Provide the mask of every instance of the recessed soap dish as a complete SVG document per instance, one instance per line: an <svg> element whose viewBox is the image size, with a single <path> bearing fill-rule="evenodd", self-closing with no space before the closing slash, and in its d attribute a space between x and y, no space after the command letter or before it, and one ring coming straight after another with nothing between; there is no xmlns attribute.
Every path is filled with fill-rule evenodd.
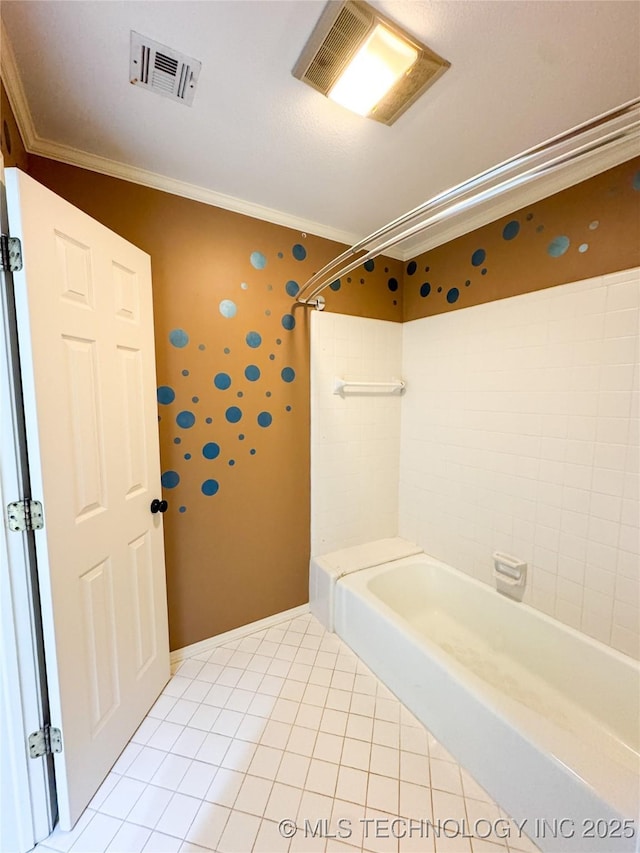
<svg viewBox="0 0 640 853"><path fill-rule="evenodd" d="M527 564L519 559L510 555L499 552L494 552L493 556L494 564L494 575L498 592L521 602L523 596L526 583Z"/></svg>

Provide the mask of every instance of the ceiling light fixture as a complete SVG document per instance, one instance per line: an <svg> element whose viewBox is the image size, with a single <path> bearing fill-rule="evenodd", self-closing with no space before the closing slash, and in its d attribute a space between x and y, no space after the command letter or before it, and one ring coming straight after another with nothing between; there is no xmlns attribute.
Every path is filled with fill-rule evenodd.
<svg viewBox="0 0 640 853"><path fill-rule="evenodd" d="M331 0L323 12L292 72L295 77L307 83L326 96L356 113L390 125L431 85L446 71L450 64L404 30L362 0Z"/></svg>

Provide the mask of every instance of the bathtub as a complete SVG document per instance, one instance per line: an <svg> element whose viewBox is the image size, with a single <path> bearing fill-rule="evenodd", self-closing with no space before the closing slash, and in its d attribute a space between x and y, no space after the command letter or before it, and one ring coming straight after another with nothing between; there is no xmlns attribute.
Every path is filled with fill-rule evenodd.
<svg viewBox="0 0 640 853"><path fill-rule="evenodd" d="M515 820L527 820L524 830L543 851L594 851L638 851L640 667L631 659L529 607L506 598L486 585L422 553L343 576L336 584L334 621L336 632ZM628 820L634 820L632 838L614 837L630 833Z"/></svg>

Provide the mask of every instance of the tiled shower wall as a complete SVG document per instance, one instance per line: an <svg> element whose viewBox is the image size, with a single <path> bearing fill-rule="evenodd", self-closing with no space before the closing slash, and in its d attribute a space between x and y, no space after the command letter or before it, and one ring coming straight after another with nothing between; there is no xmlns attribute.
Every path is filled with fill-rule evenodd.
<svg viewBox="0 0 640 853"><path fill-rule="evenodd" d="M384 381L401 376L402 327L399 323L314 311L311 316L311 554L315 555L397 534L398 488L398 469L400 446L400 395L376 392L333 395L334 377L372 381Z"/></svg>
<svg viewBox="0 0 640 853"><path fill-rule="evenodd" d="M403 371L408 387L402 406L399 518L399 535L414 541L434 556L490 584L493 550L503 550L523 559L530 565L525 602L626 653L638 656L640 590L638 475L638 319L640 276L637 270L606 275L403 324Z"/></svg>

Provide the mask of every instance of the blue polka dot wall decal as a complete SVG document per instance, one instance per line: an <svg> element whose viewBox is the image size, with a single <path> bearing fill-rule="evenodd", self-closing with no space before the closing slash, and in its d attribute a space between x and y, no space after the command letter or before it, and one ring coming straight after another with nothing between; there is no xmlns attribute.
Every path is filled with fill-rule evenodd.
<svg viewBox="0 0 640 853"><path fill-rule="evenodd" d="M299 261L303 261L306 258L307 254L306 250L304 246L300 244L295 244L292 248L292 253L294 258Z"/></svg>
<svg viewBox="0 0 640 853"><path fill-rule="evenodd" d="M232 318L236 315L237 311L237 307L235 303L231 300L227 299L223 299L219 305L219 310L221 315L226 318Z"/></svg>
<svg viewBox="0 0 640 853"><path fill-rule="evenodd" d="M235 406L233 406L226 409L225 416L228 422L232 423L236 423L240 421L242 417L242 413L241 409Z"/></svg>
<svg viewBox="0 0 640 853"><path fill-rule="evenodd" d="M204 351L206 348L207 347L203 344L200 344L198 347L198 348L200 351Z"/></svg>
<svg viewBox="0 0 640 853"><path fill-rule="evenodd" d="M173 439L174 443L174 444L179 445L181 442L181 438L177 437Z"/></svg>
<svg viewBox="0 0 640 853"><path fill-rule="evenodd" d="M227 347L225 347L223 351L226 355L230 354L230 349Z"/></svg>
<svg viewBox="0 0 640 853"><path fill-rule="evenodd" d="M184 455L184 459L188 461L189 460L192 458L191 455L191 453L185 453Z"/></svg>
<svg viewBox="0 0 640 853"><path fill-rule="evenodd" d="M407 274L410 275L414 275L417 270L417 265L416 261L410 261L408 265L407 266Z"/></svg>
<svg viewBox="0 0 640 853"><path fill-rule="evenodd" d="M214 420L210 417L208 417L207 416L206 421L207 424L211 424L213 421Z"/></svg>
<svg viewBox="0 0 640 853"><path fill-rule="evenodd" d="M289 412L292 410L292 407L289 405L286 406L286 411Z"/></svg>
<svg viewBox="0 0 640 853"><path fill-rule="evenodd" d="M289 280L285 286L285 290L288 295L292 298L296 296L299 291L299 284L293 280Z"/></svg>
<svg viewBox="0 0 640 853"><path fill-rule="evenodd" d="M246 282L242 282L240 286L242 288L240 289L246 290L248 289L248 285Z"/></svg>
<svg viewBox="0 0 640 853"><path fill-rule="evenodd" d="M245 435L243 434L239 434L238 437L238 439L242 441L243 440L245 439Z"/></svg>
<svg viewBox="0 0 640 853"><path fill-rule="evenodd" d="M226 373L221 372L216 375L213 380L215 387L221 390L225 390L229 388L232 383L231 377Z"/></svg>
<svg viewBox="0 0 640 853"><path fill-rule="evenodd" d="M267 391L265 394L266 397L268 398L272 396L272 392L271 391Z"/></svg>
<svg viewBox="0 0 640 853"><path fill-rule="evenodd" d="M269 359L273 361L274 359L275 361L275 354L270 354L269 357Z"/></svg>
<svg viewBox="0 0 640 853"><path fill-rule="evenodd" d="M588 224L590 225L588 226L590 230L596 230L599 226L600 223L599 220L594 220Z"/></svg>
<svg viewBox="0 0 640 853"><path fill-rule="evenodd" d="M163 405L167 405L173 402L175 398L175 391L169 386L160 386L157 390L157 399L158 403Z"/></svg>
<svg viewBox="0 0 640 853"><path fill-rule="evenodd" d="M281 322L283 327L287 330L292 330L295 326L295 317L291 314L285 314L282 318Z"/></svg>
<svg viewBox="0 0 640 853"><path fill-rule="evenodd" d="M533 213L528 213L526 216L526 220L529 221L531 221L533 218Z"/></svg>
<svg viewBox="0 0 640 853"><path fill-rule="evenodd" d="M373 271L375 267L375 263L373 259L369 259L363 264L364 268L367 272L371 272Z"/></svg>
<svg viewBox="0 0 640 853"><path fill-rule="evenodd" d="M186 377L187 376L189 376L189 370L185 369L181 371L182 375Z"/></svg>
<svg viewBox="0 0 640 853"><path fill-rule="evenodd" d="M279 259L282 259L284 256L282 252L278 252L277 256L278 256Z"/></svg>
<svg viewBox="0 0 640 853"><path fill-rule="evenodd" d="M589 248L589 244L585 243L583 243L578 247L578 251L581 253L585 253Z"/></svg>
<svg viewBox="0 0 640 853"><path fill-rule="evenodd" d="M162 473L161 478L161 483L163 487L168 489L175 488L179 484L180 480L179 474L176 471L170 470Z"/></svg>
<svg viewBox="0 0 640 853"><path fill-rule="evenodd" d="M272 415L268 412L261 412L257 417L257 421L260 427L266 428L271 425L272 421Z"/></svg>
<svg viewBox="0 0 640 853"><path fill-rule="evenodd" d="M486 275L488 271L487 268L483 268L481 271L481 275Z"/></svg>
<svg viewBox="0 0 640 853"><path fill-rule="evenodd" d="M262 342L261 336L258 332L254 331L250 331L246 336L246 342L248 346L252 348L256 348L260 346Z"/></svg>
<svg viewBox="0 0 640 853"><path fill-rule="evenodd" d="M282 340L278 338L277 340L276 338L276 343L277 345L281 345L282 344Z"/></svg>
<svg viewBox="0 0 640 853"><path fill-rule="evenodd" d="M199 397L195 396L193 398L192 396L192 401L195 405L196 404L199 402Z"/></svg>
<svg viewBox="0 0 640 853"><path fill-rule="evenodd" d="M267 317L271 316L271 310L267 309L265 312L265 316L267 316Z"/></svg>
<svg viewBox="0 0 640 853"><path fill-rule="evenodd" d="M465 282L465 286L467 287L470 286L471 282L470 280L466 280Z"/></svg>
<svg viewBox="0 0 640 853"><path fill-rule="evenodd" d="M399 286L397 279L393 277L390 277L387 282L389 290L393 292L397 291Z"/></svg>
<svg viewBox="0 0 640 853"><path fill-rule="evenodd" d="M185 330L179 329L173 329L169 334L169 338L170 342L174 347L181 348L185 347L189 342L189 337Z"/></svg>
<svg viewBox="0 0 640 853"><path fill-rule="evenodd" d="M250 455L254 455L256 454L256 450L255 449L251 449L250 451Z"/></svg>
<svg viewBox="0 0 640 853"><path fill-rule="evenodd" d="M230 459L228 462L228 465L232 467L235 465L235 461L234 459Z"/></svg>
<svg viewBox="0 0 640 853"><path fill-rule="evenodd" d="M250 381L257 381L260 377L260 369L255 365L248 365L245 369L244 373L246 378Z"/></svg>
<svg viewBox="0 0 640 853"><path fill-rule="evenodd" d="M237 393L237 397L240 398L242 398L244 395L242 391L238 391Z"/></svg>
<svg viewBox="0 0 640 853"><path fill-rule="evenodd" d="M421 297L428 297L431 291L431 286L429 282L426 282L421 285L420 289L420 293Z"/></svg>
<svg viewBox="0 0 640 853"><path fill-rule="evenodd" d="M632 188L636 191L640 191L640 171L638 171L635 175L632 182Z"/></svg>
<svg viewBox="0 0 640 853"><path fill-rule="evenodd" d="M459 297L459 290L454 287L449 290L446 295L447 302L451 304L455 303Z"/></svg>
<svg viewBox="0 0 640 853"><path fill-rule="evenodd" d="M547 252L551 257L556 258L560 257L565 254L569 247L570 243L569 238L563 235L555 238L549 244L547 248Z"/></svg>
<svg viewBox="0 0 640 853"><path fill-rule="evenodd" d="M250 262L253 267L258 270L264 269L267 263L267 260L264 254L258 251L253 251L250 256Z"/></svg>
<svg viewBox="0 0 640 853"><path fill-rule="evenodd" d="M207 459L212 460L218 457L220 453L220 448L218 444L214 442L208 442L203 446L202 451L202 455Z"/></svg>
<svg viewBox="0 0 640 853"><path fill-rule="evenodd" d="M340 279L338 279L334 281L328 286L334 291L336 291L340 290L341 284Z"/></svg>
<svg viewBox="0 0 640 853"><path fill-rule="evenodd" d="M177 424L182 428L187 429L193 427L196 419L194 414L189 411L182 411L177 415L176 420Z"/></svg>
<svg viewBox="0 0 640 853"><path fill-rule="evenodd" d="M520 223L516 220L512 220L504 226L502 234L503 238L508 241L514 239L518 235L520 228Z"/></svg>
<svg viewBox="0 0 640 853"><path fill-rule="evenodd" d="M180 506L179 508L179 512L181 513L185 513L187 510L186 506Z"/></svg>
<svg viewBox="0 0 640 853"><path fill-rule="evenodd" d="M219 489L219 482L213 479L208 479L202 483L201 489L202 493L206 496L213 496L217 493Z"/></svg>
<svg viewBox="0 0 640 853"><path fill-rule="evenodd" d="M295 378L295 372L293 368L289 367L284 367L281 372L281 376L284 381L288 383L292 382Z"/></svg>
<svg viewBox="0 0 640 853"><path fill-rule="evenodd" d="M476 267L481 266L484 261L486 257L486 251L483 249L477 249L472 255L471 260L471 264Z"/></svg>

